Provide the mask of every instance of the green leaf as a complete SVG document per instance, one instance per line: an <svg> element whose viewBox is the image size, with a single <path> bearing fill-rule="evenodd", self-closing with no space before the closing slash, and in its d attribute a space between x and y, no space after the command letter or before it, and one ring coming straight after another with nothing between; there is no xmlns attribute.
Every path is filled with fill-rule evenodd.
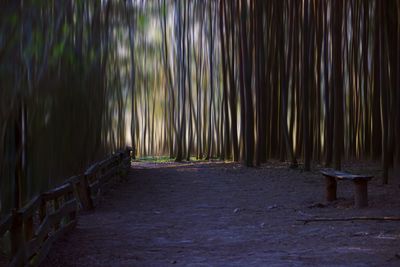
<svg viewBox="0 0 400 267"><path fill-rule="evenodd" d="M66 37L68 36L69 32L69 27L67 23L64 23L62 30L63 36Z"/></svg>
<svg viewBox="0 0 400 267"><path fill-rule="evenodd" d="M148 19L147 16L146 16L142 14L141 13L138 17L137 22L138 27L141 31L142 30L146 27L148 23Z"/></svg>
<svg viewBox="0 0 400 267"><path fill-rule="evenodd" d="M9 16L10 24L14 27L17 23L17 15L15 14L13 14Z"/></svg>
<svg viewBox="0 0 400 267"><path fill-rule="evenodd" d="M62 55L64 51L65 43L63 42L59 42L61 43L56 44L53 48L50 60L51 63L54 63L59 60Z"/></svg>
<svg viewBox="0 0 400 267"><path fill-rule="evenodd" d="M164 17L165 15L166 17L167 7L166 3L163 3L161 7L161 13Z"/></svg>

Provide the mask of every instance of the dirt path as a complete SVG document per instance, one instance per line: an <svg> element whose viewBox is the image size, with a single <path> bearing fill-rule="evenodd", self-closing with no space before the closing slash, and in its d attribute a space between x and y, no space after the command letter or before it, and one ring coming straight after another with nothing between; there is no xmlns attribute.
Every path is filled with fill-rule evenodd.
<svg viewBox="0 0 400 267"><path fill-rule="evenodd" d="M328 206L323 205L324 182L318 172L303 173L299 170L291 170L285 164L275 163L258 168L245 168L235 164L211 163L181 164L163 164L135 163L126 183L116 185L106 194L95 212L81 214L77 228L54 246L44 266L253 266L343 266L400 266L400 222L333 222L302 224L295 219L319 216L329 217L399 215L399 188L378 185L378 181L370 182L370 208L362 210L352 208L353 186L345 182L338 185L338 194L341 198L338 202Z"/></svg>

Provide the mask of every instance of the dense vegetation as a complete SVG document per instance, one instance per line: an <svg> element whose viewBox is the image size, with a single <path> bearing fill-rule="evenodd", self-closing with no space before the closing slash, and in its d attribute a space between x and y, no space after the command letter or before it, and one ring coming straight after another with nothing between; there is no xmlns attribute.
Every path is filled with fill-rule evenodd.
<svg viewBox="0 0 400 267"><path fill-rule="evenodd" d="M126 144L133 144L137 156L168 155L178 161L195 157L204 159L217 158L244 162L248 166L257 165L273 158L291 161L294 167L300 160L308 171L313 161L340 168L342 159L382 159L384 184L388 182L388 169L400 160L400 51L400 2L395 0L294 1L236 0L181 0L127 1L119 0L21 1L7 0L0 3L0 149L0 181L1 213L21 204L38 192L81 170L91 162Z"/></svg>
<svg viewBox="0 0 400 267"><path fill-rule="evenodd" d="M165 101L160 103L165 112L153 113L154 105L158 101L150 96L145 101L137 100L144 122L138 125L140 132L136 137L136 146L141 154L146 154L146 148L156 146L160 154L168 153L178 161L196 155L199 159L214 157L244 161L248 166L260 164L270 158L289 159L295 167L299 158L304 162L304 168L308 170L313 160L341 169L341 158L370 159L383 158L384 182L387 182L388 169L400 155L400 143L396 141L400 127L399 60L398 45L400 36L399 15L400 5L398 1L253 1L239 0L233 1L222 0L218 1L159 1L162 46L163 74L151 87L154 96L165 95ZM165 125L162 131L154 131L153 125Z"/></svg>
<svg viewBox="0 0 400 267"><path fill-rule="evenodd" d="M118 36L111 24L118 23L112 1L56 1L17 1L1 1L0 9L0 178L1 211L6 212L12 207L21 205L37 193L57 184L60 180L80 171L90 162L103 156L118 147L125 145L125 122L124 117L126 98L116 60Z"/></svg>

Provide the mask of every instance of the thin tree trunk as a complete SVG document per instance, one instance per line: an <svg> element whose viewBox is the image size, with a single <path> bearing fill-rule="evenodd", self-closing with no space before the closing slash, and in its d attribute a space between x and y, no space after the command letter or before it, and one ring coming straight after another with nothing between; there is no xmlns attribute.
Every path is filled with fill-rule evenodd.
<svg viewBox="0 0 400 267"><path fill-rule="evenodd" d="M334 101L335 105L334 106L335 113L334 120L334 165L335 169L340 170L341 168L341 159L343 148L343 118L343 89L342 66L342 55L341 50L342 38L342 29L343 7L341 1L335 1L333 7L332 11L333 15L333 57L334 89L335 87Z"/></svg>

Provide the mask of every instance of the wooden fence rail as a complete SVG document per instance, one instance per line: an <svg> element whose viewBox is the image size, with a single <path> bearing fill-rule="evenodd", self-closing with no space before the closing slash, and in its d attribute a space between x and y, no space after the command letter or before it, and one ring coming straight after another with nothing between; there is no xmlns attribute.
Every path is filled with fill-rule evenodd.
<svg viewBox="0 0 400 267"><path fill-rule="evenodd" d="M76 226L77 220L77 213L80 208L87 210L93 209L98 201L99 196L102 194L109 184L125 177L130 166L131 156L131 149L127 148L113 154L104 160L94 164L87 169L85 173L68 179L61 185L34 198L23 208L14 211L0 220L0 237L9 236L9 240L10 252L8 256L10 267L29 266L38 266L48 254L53 243L64 234Z"/></svg>

